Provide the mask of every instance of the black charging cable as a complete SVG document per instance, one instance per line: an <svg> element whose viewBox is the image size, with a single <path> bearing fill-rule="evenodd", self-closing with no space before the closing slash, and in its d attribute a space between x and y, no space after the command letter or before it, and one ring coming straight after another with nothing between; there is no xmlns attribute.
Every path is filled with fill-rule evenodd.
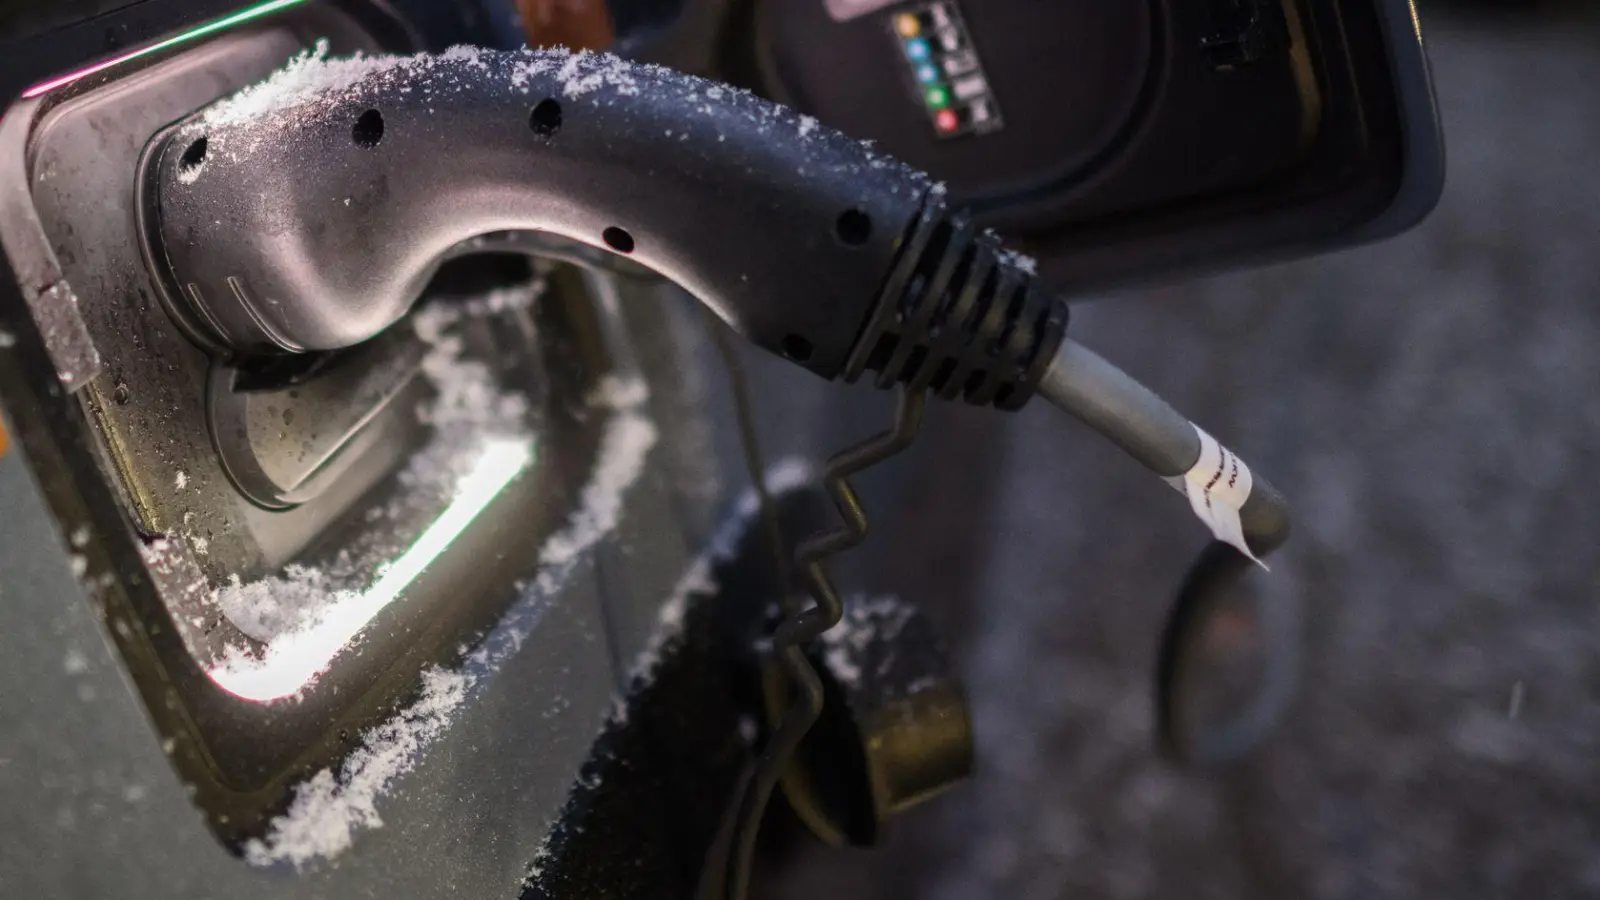
<svg viewBox="0 0 1600 900"><path fill-rule="evenodd" d="M760 817L789 757L820 710L821 695L803 647L840 618L825 561L865 536L866 521L846 478L909 444L927 395L1014 411L1037 395L1088 424L1180 489L1225 542L1208 549L1181 588L1160 676L1175 677L1197 615L1288 536L1288 516L1279 493L1128 375L1066 337L1067 307L1036 280L1032 265L951 205L930 178L808 118L727 86L601 54L457 49L440 55L329 61L309 54L263 84L174 124L148 148L140 186L147 255L169 312L199 344L224 357L337 350L371 337L403 316L450 247L489 232L541 231L609 250L681 284L744 338L829 380L870 380L902 395L893 429L831 461L825 479L846 525L801 545L797 561L813 600L780 624L773 648L795 688L795 704L746 775L702 879L701 897L743 897ZM1166 744L1180 759L1217 755L1179 737L1169 721L1175 691L1158 688Z"/></svg>

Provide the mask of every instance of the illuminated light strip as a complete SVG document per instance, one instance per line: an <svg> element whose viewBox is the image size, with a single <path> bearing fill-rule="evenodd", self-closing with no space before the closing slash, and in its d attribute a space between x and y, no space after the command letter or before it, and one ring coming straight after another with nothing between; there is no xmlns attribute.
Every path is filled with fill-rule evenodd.
<svg viewBox="0 0 1600 900"><path fill-rule="evenodd" d="M80 79L116 66L235 26L303 3L308 0L270 0L257 5L115 58L98 63L72 73L32 87L22 94L23 98L33 98L72 83Z"/></svg>
<svg viewBox="0 0 1600 900"><path fill-rule="evenodd" d="M451 544L534 459L531 439L501 439L490 442L479 460L459 484L454 500L403 555L391 563L376 583L362 593L351 592L335 600L314 624L270 642L263 658L232 658L211 668L208 673L217 685L240 698L262 702L290 697L309 685L353 639Z"/></svg>

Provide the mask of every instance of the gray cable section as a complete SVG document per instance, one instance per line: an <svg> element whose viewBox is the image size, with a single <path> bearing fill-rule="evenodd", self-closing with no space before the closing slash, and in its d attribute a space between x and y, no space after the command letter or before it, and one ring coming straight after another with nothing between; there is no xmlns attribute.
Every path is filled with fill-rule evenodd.
<svg viewBox="0 0 1600 900"><path fill-rule="evenodd" d="M1201 451L1200 439L1191 422L1156 394L1093 351L1068 338L1064 339L1037 390L1045 399L1102 434L1154 473L1165 478L1181 477L1197 462ZM1252 469L1253 488L1240 514L1244 534L1254 553L1261 557L1277 548L1289 535L1289 519L1283 495Z"/></svg>

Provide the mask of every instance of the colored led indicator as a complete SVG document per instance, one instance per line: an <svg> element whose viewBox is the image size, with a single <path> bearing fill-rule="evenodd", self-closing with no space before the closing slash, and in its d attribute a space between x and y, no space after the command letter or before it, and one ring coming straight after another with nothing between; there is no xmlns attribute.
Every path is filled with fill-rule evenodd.
<svg viewBox="0 0 1600 900"><path fill-rule="evenodd" d="M902 71L906 84L920 101L938 140L956 139L966 135L986 135L1003 128L1002 116L972 36L958 9L958 0L922 0L908 9L885 12L879 20L887 38L900 44L907 68Z"/></svg>

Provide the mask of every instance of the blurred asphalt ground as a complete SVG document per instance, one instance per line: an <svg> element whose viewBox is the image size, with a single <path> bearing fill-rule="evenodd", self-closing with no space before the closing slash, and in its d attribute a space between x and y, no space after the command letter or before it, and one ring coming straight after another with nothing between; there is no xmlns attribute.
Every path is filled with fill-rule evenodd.
<svg viewBox="0 0 1600 900"><path fill-rule="evenodd" d="M1441 207L1421 229L1378 247L1078 307L1074 334L1157 389L1278 484L1293 500L1298 532L1261 584L1267 601L1303 604L1309 661L1300 700L1283 734L1248 766L1204 776L1175 772L1151 751L1149 686L1156 638L1172 589L1205 537L1178 497L1087 431L1041 407L1008 422L1001 461L995 458L993 417L964 409L935 409L904 503L873 536L882 551L875 581L927 604L957 642L976 714L981 771L971 783L900 820L889 846L873 853L806 850L767 894L787 898L1353 898L1600 897L1600 395L1600 25L1568 18L1487 20L1438 15L1425 19L1446 128L1451 173ZM955 558L976 540L985 558L959 572L926 564Z"/></svg>

